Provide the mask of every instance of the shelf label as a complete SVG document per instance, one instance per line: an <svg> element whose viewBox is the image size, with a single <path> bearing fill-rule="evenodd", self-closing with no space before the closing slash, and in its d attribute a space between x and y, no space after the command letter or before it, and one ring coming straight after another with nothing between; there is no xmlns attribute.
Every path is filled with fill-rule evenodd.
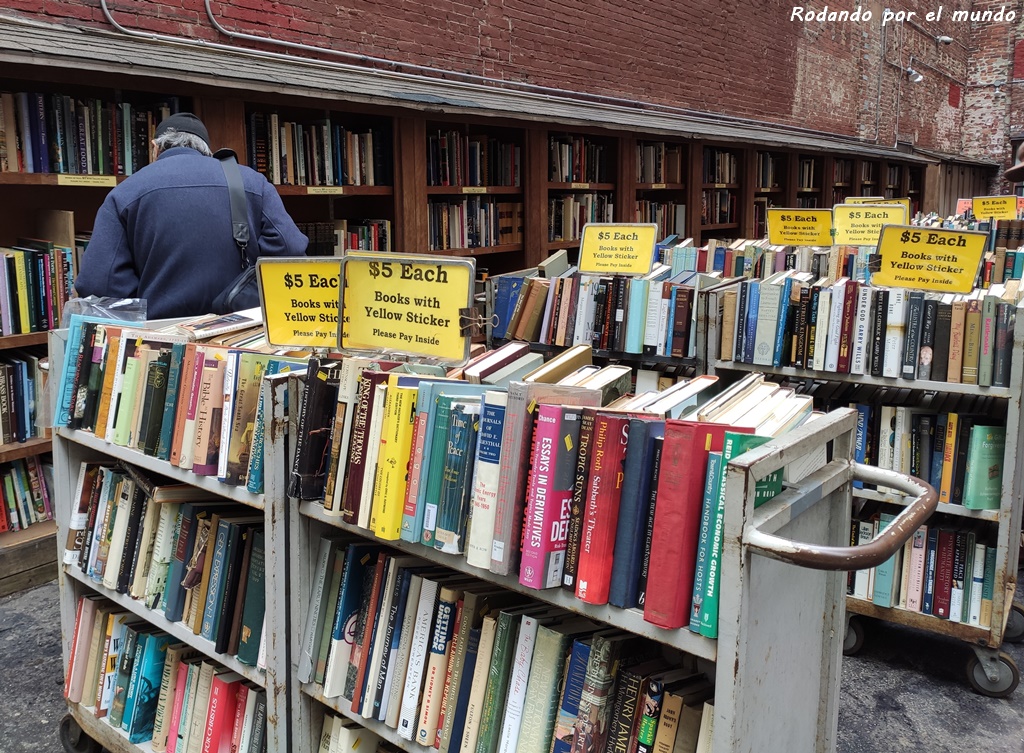
<svg viewBox="0 0 1024 753"><path fill-rule="evenodd" d="M345 282L340 301L345 327L337 336L337 343L343 352L388 352L429 359L446 364L460 364L468 360L470 341L459 310L471 307L475 278L475 260L441 256L384 255L355 253L342 259L342 276Z"/></svg>
<svg viewBox="0 0 1024 753"><path fill-rule="evenodd" d="M649 187L653 190L660 189L665 189L667 184L663 183L654 183Z"/></svg>
<svg viewBox="0 0 1024 753"><path fill-rule="evenodd" d="M723 189L727 188L728 184L724 183L716 183L715 185L714 183L714 188L719 189Z"/></svg>
<svg viewBox="0 0 1024 753"><path fill-rule="evenodd" d="M483 186L466 186L462 187L462 194L487 194L487 187Z"/></svg>
<svg viewBox="0 0 1024 753"><path fill-rule="evenodd" d="M657 225L653 223L631 224L588 223L583 226L578 270L582 273L645 275L653 268L655 246L657 239Z"/></svg>
<svg viewBox="0 0 1024 753"><path fill-rule="evenodd" d="M833 242L836 245L877 246L882 228L886 224L906 225L907 221L906 210L902 205L839 204L833 207L833 222L835 231Z"/></svg>
<svg viewBox="0 0 1024 753"><path fill-rule="evenodd" d="M256 266L260 296L268 342L275 347L334 348L337 342L339 291L341 275L341 258L259 258Z"/></svg>
<svg viewBox="0 0 1024 753"><path fill-rule="evenodd" d="M912 217L910 198L899 198L887 199L883 197L848 197L844 203L853 204L899 205L906 207L907 217Z"/></svg>
<svg viewBox="0 0 1024 753"><path fill-rule="evenodd" d="M878 269L872 276L872 284L956 293L967 293L971 291L979 268L988 234L984 232L955 230L903 225L885 225L882 230L877 250L880 257Z"/></svg>
<svg viewBox="0 0 1024 753"><path fill-rule="evenodd" d="M573 182L569 185L571 189L590 189L590 184L586 182Z"/></svg>
<svg viewBox="0 0 1024 753"><path fill-rule="evenodd" d="M306 190L307 195L343 195L344 191L344 186L308 186Z"/></svg>
<svg viewBox="0 0 1024 753"><path fill-rule="evenodd" d="M832 246L832 211L828 209L801 209L767 208L767 215L769 244L779 245Z"/></svg>
<svg viewBox="0 0 1024 753"><path fill-rule="evenodd" d="M116 176L110 175L70 174L57 174L57 185L62 186L110 187L116 186L117 181Z"/></svg>
<svg viewBox="0 0 1024 753"><path fill-rule="evenodd" d="M980 220L994 219L999 220L1017 219L1017 197L1013 195L1004 196L996 196L974 197L972 201L972 208L975 217Z"/></svg>
<svg viewBox="0 0 1024 753"><path fill-rule="evenodd" d="M964 215L971 210L972 212L973 200L969 198L958 198L957 201L955 213L957 215Z"/></svg>

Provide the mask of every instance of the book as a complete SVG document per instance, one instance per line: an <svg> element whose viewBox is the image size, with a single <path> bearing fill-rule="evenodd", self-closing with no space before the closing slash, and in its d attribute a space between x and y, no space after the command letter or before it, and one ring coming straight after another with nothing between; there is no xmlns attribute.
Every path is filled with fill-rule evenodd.
<svg viewBox="0 0 1024 753"><path fill-rule="evenodd" d="M965 473L962 502L965 509L999 509L1002 492L1004 452L1006 431L1004 427L975 424L970 428L969 441L966 457Z"/></svg>
<svg viewBox="0 0 1024 753"><path fill-rule="evenodd" d="M462 554L465 543L466 521L470 496L472 489L472 464L478 431L480 406L478 401L452 401L445 455L437 506L434 547L440 551L452 554Z"/></svg>
<svg viewBox="0 0 1024 753"><path fill-rule="evenodd" d="M466 545L466 560L469 565L486 569L490 566L493 528L498 484L500 456L504 430L504 421L508 398L506 392L489 390L485 394L481 405L480 428L477 438L474 481L470 509L471 524Z"/></svg>

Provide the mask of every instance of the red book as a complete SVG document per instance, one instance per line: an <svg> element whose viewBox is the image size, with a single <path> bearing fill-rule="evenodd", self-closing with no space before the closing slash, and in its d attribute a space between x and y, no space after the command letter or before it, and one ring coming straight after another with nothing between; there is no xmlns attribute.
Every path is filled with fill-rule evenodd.
<svg viewBox="0 0 1024 753"><path fill-rule="evenodd" d="M736 428L721 424L668 419L666 423L656 501L648 580L644 606L644 620L664 628L677 629L689 624L689 618L708 454L723 451L725 431L752 433L750 428Z"/></svg>
<svg viewBox="0 0 1024 753"><path fill-rule="evenodd" d="M837 373L849 373L853 349L854 325L859 294L859 283L850 279L846 284L842 312L840 339L837 366Z"/></svg>
<svg viewBox="0 0 1024 753"><path fill-rule="evenodd" d="M372 417L373 396L376 386L387 381L389 374L385 371L378 371L365 369L360 377L356 406L351 433L349 465L344 484L342 513L344 521L354 525L359 518L360 498L366 472L367 437ZM373 484L372 469L370 477L366 482Z"/></svg>
<svg viewBox="0 0 1024 753"><path fill-rule="evenodd" d="M177 678L170 720L168 726L166 753L175 753L178 732L181 721L182 710L190 663L182 660L177 669Z"/></svg>
<svg viewBox="0 0 1024 753"><path fill-rule="evenodd" d="M576 585L576 596L587 604L607 604L610 585L614 544L618 517L624 461L628 438L629 416L600 413L596 417L593 433L593 453L584 510Z"/></svg>
<svg viewBox="0 0 1024 753"><path fill-rule="evenodd" d="M955 542L955 534L953 530L939 529L937 540L933 614L943 619L949 619Z"/></svg>
<svg viewBox="0 0 1024 753"><path fill-rule="evenodd" d="M205 753L231 753L231 744L238 692L243 679L239 673L230 672L214 675L211 689L204 736L201 751Z"/></svg>
<svg viewBox="0 0 1024 753"><path fill-rule="evenodd" d="M439 713L433 748L439 749L442 731L444 727L446 714L449 710L449 702L454 707L454 697L452 693L451 685L454 663L459 644L459 632L464 610L464 599L459 599L457 603L451 643L443 688L441 696Z"/></svg>
<svg viewBox="0 0 1024 753"><path fill-rule="evenodd" d="M245 710L250 690L249 686L244 683L240 683L238 687L236 700L235 713L232 729L231 740L231 751L238 751L245 719Z"/></svg>
<svg viewBox="0 0 1024 753"><path fill-rule="evenodd" d="M354 645L349 663L358 666L351 708L354 713L361 714L364 684L369 658L369 651L373 636L373 627L381 596L382 585L387 557L382 554L377 559L372 587L368 606L364 632L361 642Z"/></svg>

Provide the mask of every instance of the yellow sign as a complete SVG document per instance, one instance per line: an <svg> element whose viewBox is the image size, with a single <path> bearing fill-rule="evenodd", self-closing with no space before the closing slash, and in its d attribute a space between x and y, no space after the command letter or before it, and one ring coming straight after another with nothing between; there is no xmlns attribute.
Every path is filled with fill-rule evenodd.
<svg viewBox="0 0 1024 753"><path fill-rule="evenodd" d="M973 203L971 198L958 198L955 213L957 215L965 215L967 212L972 211L972 207Z"/></svg>
<svg viewBox="0 0 1024 753"><path fill-rule="evenodd" d="M341 258L326 259L262 258L258 260L256 269L268 343L280 347L334 348L337 342L339 291L341 275Z"/></svg>
<svg viewBox="0 0 1024 753"><path fill-rule="evenodd" d="M487 194L487 187L483 186L465 186L460 190L464 194Z"/></svg>
<svg viewBox="0 0 1024 753"><path fill-rule="evenodd" d="M583 273L644 275L650 272L653 266L655 245L657 240L657 224L626 224L588 223L583 226L580 252L579 271Z"/></svg>
<svg viewBox="0 0 1024 753"><path fill-rule="evenodd" d="M590 184L586 182L573 182L569 185L571 189L590 189Z"/></svg>
<svg viewBox="0 0 1024 753"><path fill-rule="evenodd" d="M56 183L60 186L112 187L116 186L116 176L110 175L74 174L58 174Z"/></svg>
<svg viewBox="0 0 1024 753"><path fill-rule="evenodd" d="M854 204L863 204L867 203L879 205L900 205L905 207L908 218L911 216L911 204L909 198L901 198L887 199L880 197L848 197L845 203Z"/></svg>
<svg viewBox="0 0 1024 753"><path fill-rule="evenodd" d="M343 195L344 191L344 186L308 186L306 190L307 195Z"/></svg>
<svg viewBox="0 0 1024 753"><path fill-rule="evenodd" d="M906 224L907 220L905 208L900 205L839 204L833 207L833 220L835 231L833 243L837 245L877 246L883 224Z"/></svg>
<svg viewBox="0 0 1024 753"><path fill-rule="evenodd" d="M872 275L872 284L877 285L912 288L945 292L966 293L971 291L980 265L988 233L901 225L885 225L878 246L880 258L879 270Z"/></svg>
<svg viewBox="0 0 1024 753"><path fill-rule="evenodd" d="M832 211L828 209L798 209L768 208L767 216L769 243L775 245L829 246L833 245L832 236Z"/></svg>
<svg viewBox="0 0 1024 753"><path fill-rule="evenodd" d="M441 362L459 364L468 358L470 338L463 334L463 321L460 310L471 306L476 264L472 259L428 256L353 254L342 260L342 274L345 281L341 302L346 329L339 334L338 342L344 351L385 351L435 359Z"/></svg>
<svg viewBox="0 0 1024 753"><path fill-rule="evenodd" d="M973 197L973 213L978 220L986 220L991 219L1002 220L1017 219L1017 197L1012 195Z"/></svg>

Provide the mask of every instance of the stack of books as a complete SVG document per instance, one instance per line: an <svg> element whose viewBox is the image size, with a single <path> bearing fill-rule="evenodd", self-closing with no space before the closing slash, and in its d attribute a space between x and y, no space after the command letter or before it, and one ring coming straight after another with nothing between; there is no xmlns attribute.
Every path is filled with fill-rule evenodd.
<svg viewBox="0 0 1024 753"><path fill-rule="evenodd" d="M0 334L7 335L46 331L60 326L62 312L65 304L72 294L76 268L76 249L41 239L21 238L15 246L8 248L0 246Z"/></svg>
<svg viewBox="0 0 1024 753"><path fill-rule="evenodd" d="M497 197L471 196L459 200L433 201L428 204L428 241L430 251L485 247L509 244L521 244L523 239L523 204L519 202L500 201Z"/></svg>
<svg viewBox="0 0 1024 753"><path fill-rule="evenodd" d="M18 531L36 523L53 520L52 496L53 492L53 465L47 456L35 456L24 459L0 464L0 498L3 502L0 506L0 533L8 531Z"/></svg>

